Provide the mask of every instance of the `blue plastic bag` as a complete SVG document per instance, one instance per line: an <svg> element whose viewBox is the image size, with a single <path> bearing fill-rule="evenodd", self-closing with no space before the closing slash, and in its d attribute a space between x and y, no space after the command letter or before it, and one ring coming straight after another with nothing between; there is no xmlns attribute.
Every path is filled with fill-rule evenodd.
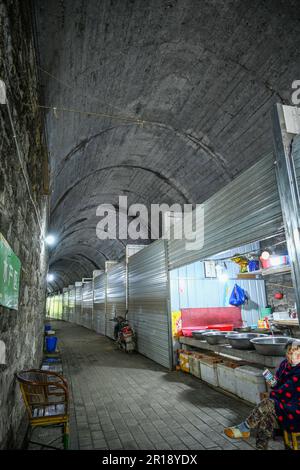
<svg viewBox="0 0 300 470"><path fill-rule="evenodd" d="M229 300L229 303L234 306L238 306L243 305L247 300L248 302L248 297L244 289L242 288L237 284L235 284Z"/></svg>

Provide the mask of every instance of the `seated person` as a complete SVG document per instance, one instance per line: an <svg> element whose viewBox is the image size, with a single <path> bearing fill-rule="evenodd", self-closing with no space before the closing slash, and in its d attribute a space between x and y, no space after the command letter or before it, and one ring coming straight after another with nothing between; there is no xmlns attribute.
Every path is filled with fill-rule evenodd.
<svg viewBox="0 0 300 470"><path fill-rule="evenodd" d="M257 429L256 444L256 448L260 450L266 450L268 446L268 441L272 436L275 428L279 427L289 432L300 432L300 340L292 340L287 343L286 350L286 358L281 363L275 375L276 384L272 386L269 397L261 401L253 410L245 421L238 425L224 429L224 433L229 437L235 439L245 439L249 438L251 429Z"/></svg>

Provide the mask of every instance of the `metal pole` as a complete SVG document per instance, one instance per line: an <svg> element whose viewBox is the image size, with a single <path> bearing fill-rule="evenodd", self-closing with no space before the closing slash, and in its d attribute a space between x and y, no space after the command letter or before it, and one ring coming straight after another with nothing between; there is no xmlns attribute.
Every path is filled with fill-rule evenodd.
<svg viewBox="0 0 300 470"><path fill-rule="evenodd" d="M300 238L299 234L300 222L300 212L299 195L296 176L293 163L293 139L295 136L287 126L283 105L277 103L274 107L272 116L273 126L274 147L276 159L276 176L284 223L288 253L290 258L292 279L295 292L296 305L298 318L300 324Z"/></svg>

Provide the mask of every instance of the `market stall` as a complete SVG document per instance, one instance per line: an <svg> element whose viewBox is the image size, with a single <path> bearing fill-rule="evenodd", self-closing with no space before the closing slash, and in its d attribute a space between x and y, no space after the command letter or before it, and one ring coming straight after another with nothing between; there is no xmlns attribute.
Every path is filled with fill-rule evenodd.
<svg viewBox="0 0 300 470"><path fill-rule="evenodd" d="M63 303L62 316L62 320L67 321L69 320L69 288L67 287L65 288L63 288Z"/></svg>
<svg viewBox="0 0 300 470"><path fill-rule="evenodd" d="M92 325L93 300L93 284L92 279L88 278L84 278L83 280L82 278L82 306L81 321L81 325L87 328L91 329Z"/></svg>
<svg viewBox="0 0 300 470"><path fill-rule="evenodd" d="M80 324L81 319L82 303L82 281L78 281L76 282L75 283L75 316L74 321L76 324Z"/></svg>
<svg viewBox="0 0 300 470"><path fill-rule="evenodd" d="M116 316L126 317L126 291L127 287L126 270L126 261L118 263L112 262L106 262L106 303L105 320L106 318L105 332L106 336L114 339L114 334L115 320Z"/></svg>
<svg viewBox="0 0 300 470"><path fill-rule="evenodd" d="M166 367L172 368L171 321L169 307L169 292L168 273L166 259L166 243L162 240L158 240L140 251L129 258L128 265L128 319L131 325L135 330L137 338L137 347L139 352Z"/></svg>
<svg viewBox="0 0 300 470"><path fill-rule="evenodd" d="M68 306L69 312L69 317L68 321L73 323L75 319L75 285L70 285L69 288Z"/></svg>
<svg viewBox="0 0 300 470"><path fill-rule="evenodd" d="M105 322L106 300L106 273L104 272L95 276L94 281L93 306L93 329L98 333L105 335Z"/></svg>

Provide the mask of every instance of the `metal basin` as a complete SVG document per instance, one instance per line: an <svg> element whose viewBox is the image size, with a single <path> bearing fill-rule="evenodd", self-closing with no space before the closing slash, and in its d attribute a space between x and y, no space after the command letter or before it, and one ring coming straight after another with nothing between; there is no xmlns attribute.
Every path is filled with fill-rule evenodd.
<svg viewBox="0 0 300 470"><path fill-rule="evenodd" d="M195 339L199 339L203 340L204 338L201 336L205 333L214 332L218 330L206 329L202 329L204 330L198 330L192 331L192 335Z"/></svg>
<svg viewBox="0 0 300 470"><path fill-rule="evenodd" d="M234 330L239 333L246 333L251 332L251 327L238 327L240 328L235 328Z"/></svg>
<svg viewBox="0 0 300 470"><path fill-rule="evenodd" d="M260 337L251 339L250 341L254 346L256 350L259 354L270 356L285 356L285 347L287 343L292 338L288 337L278 336L276 337L268 336L266 337Z"/></svg>
<svg viewBox="0 0 300 470"><path fill-rule="evenodd" d="M265 335L261 335L254 333L239 333L233 334L229 333L226 337L229 343L233 348L243 350L249 350L254 349L254 345L250 340L257 337L264 336L265 338Z"/></svg>
<svg viewBox="0 0 300 470"><path fill-rule="evenodd" d="M215 332L211 332L205 333L202 334L202 339L206 340L209 344L214 345L226 342L226 337L228 333L229 332L216 331Z"/></svg>

